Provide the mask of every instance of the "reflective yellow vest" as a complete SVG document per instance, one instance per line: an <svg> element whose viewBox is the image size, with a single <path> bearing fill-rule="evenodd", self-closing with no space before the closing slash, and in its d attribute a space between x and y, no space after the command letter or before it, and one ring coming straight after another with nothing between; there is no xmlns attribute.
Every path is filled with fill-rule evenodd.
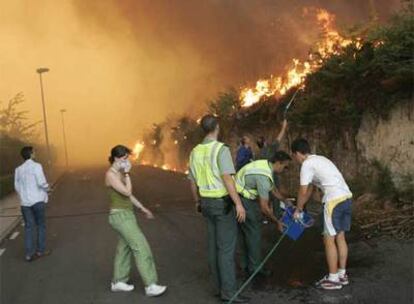
<svg viewBox="0 0 414 304"><path fill-rule="evenodd" d="M192 151L190 155L190 169L198 187L200 196L208 198L220 198L229 195L222 179L218 165L218 155L220 150L224 145L223 143L216 141L209 142L211 143L197 145Z"/></svg>
<svg viewBox="0 0 414 304"><path fill-rule="evenodd" d="M262 175L268 177L273 182L273 174L272 169L269 164L268 160L258 160L250 163L244 166L236 175L236 186L237 192L247 199L255 200L258 196L258 192L257 189L246 189L245 177L248 175Z"/></svg>

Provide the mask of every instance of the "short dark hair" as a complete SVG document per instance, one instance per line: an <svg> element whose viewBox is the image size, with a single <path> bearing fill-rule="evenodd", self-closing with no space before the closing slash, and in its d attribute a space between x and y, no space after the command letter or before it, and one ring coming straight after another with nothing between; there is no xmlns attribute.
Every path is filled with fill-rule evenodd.
<svg viewBox="0 0 414 304"><path fill-rule="evenodd" d="M201 127L206 134L213 132L216 128L218 124L218 118L213 115L209 114L208 114L204 116L203 116L200 123Z"/></svg>
<svg viewBox="0 0 414 304"><path fill-rule="evenodd" d="M257 140L256 143L257 145L260 149L264 147L265 141L266 141L264 136L260 136Z"/></svg>
<svg viewBox="0 0 414 304"><path fill-rule="evenodd" d="M111 153L108 160L111 164L115 161L115 157L118 158L124 157L126 155L130 155L132 151L127 147L123 145L117 145L111 149Z"/></svg>
<svg viewBox="0 0 414 304"><path fill-rule="evenodd" d="M294 140L291 145L291 149L292 153L300 152L302 154L309 154L311 153L311 149L309 143L306 139L302 138L298 138Z"/></svg>
<svg viewBox="0 0 414 304"><path fill-rule="evenodd" d="M240 139L240 145L244 145L246 142L247 136L242 136Z"/></svg>
<svg viewBox="0 0 414 304"><path fill-rule="evenodd" d="M291 159L291 157L284 151L278 151L274 153L269 160L272 163L274 163L278 161L281 162L286 161L290 161Z"/></svg>
<svg viewBox="0 0 414 304"><path fill-rule="evenodd" d="M22 148L20 152L21 157L25 160L26 160L30 159L33 153L33 147L31 146L26 146Z"/></svg>

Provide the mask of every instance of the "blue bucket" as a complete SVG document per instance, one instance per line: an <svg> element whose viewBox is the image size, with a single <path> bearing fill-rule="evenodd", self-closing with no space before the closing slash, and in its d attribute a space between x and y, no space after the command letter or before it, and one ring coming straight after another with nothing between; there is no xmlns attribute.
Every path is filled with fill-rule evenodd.
<svg viewBox="0 0 414 304"><path fill-rule="evenodd" d="M286 208L284 214L282 218L282 221L285 227L284 228L283 233L287 232L286 233L286 235L293 240L296 240L300 238L300 237L303 233L305 229L313 225L313 219L308 213L304 212L303 213L303 218L299 220L295 220L294 221L293 216L295 209L295 208L291 206Z"/></svg>

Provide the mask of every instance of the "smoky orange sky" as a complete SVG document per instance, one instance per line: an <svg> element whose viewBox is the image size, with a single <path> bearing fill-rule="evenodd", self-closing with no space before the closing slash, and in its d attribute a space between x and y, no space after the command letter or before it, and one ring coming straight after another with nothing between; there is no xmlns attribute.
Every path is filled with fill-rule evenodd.
<svg viewBox="0 0 414 304"><path fill-rule="evenodd" d="M170 115L184 113L201 113L206 101L215 97L217 93L231 86L237 87L254 82L257 78L280 72L293 57L304 58L319 35L314 19L303 16L303 7L322 7L337 15L338 28L346 28L358 23L366 23L375 10L380 20L386 20L399 5L400 0L250 0L178 0L174 1L140 0L38 0L0 0L0 99L3 103L19 92L23 92L26 100L23 108L28 110L31 121L43 120L38 75L35 71L38 67L48 67L51 71L44 75L45 96L51 144L63 155L62 130L59 109L67 109L66 120L69 160L71 164L100 164L105 163L110 147L119 143L131 145L140 137L143 128ZM43 129L39 126L39 143L44 141Z"/></svg>

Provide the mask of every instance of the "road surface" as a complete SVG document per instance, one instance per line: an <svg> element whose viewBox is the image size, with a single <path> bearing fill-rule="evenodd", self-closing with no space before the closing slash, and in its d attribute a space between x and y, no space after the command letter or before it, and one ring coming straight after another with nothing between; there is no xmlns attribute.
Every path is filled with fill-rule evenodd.
<svg viewBox="0 0 414 304"><path fill-rule="evenodd" d="M212 294L207 265L206 248L206 230L203 218L193 212L193 206L187 180L183 174L168 172L149 167L137 167L133 173L134 194L153 211L157 219L149 221L139 214L138 221L150 244L154 254L161 283L169 286L167 294L159 298L145 298L143 286L135 267L131 279L137 288L131 293L112 293L109 289L112 272L112 264L117 238L108 223L107 215L108 205L107 193L103 184L104 168L78 171L66 174L57 187L48 206L48 245L53 251L51 256L28 263L23 260L22 226L18 227L19 236L2 242L1 248L6 249L0 257L1 274L0 279L1 304L89 304L130 303L207 304L219 302ZM312 283L324 274L325 264L320 235L316 227L308 230L303 238L296 242L285 239L266 267L274 272L270 278L256 280L245 293L252 298L252 303L413 303L413 269L412 265L413 241L385 241L373 244L352 240L351 245L350 267L351 285L340 291L321 291L312 287ZM264 225L264 250L268 250L280 236L272 225ZM239 274L240 281L243 276Z"/></svg>

